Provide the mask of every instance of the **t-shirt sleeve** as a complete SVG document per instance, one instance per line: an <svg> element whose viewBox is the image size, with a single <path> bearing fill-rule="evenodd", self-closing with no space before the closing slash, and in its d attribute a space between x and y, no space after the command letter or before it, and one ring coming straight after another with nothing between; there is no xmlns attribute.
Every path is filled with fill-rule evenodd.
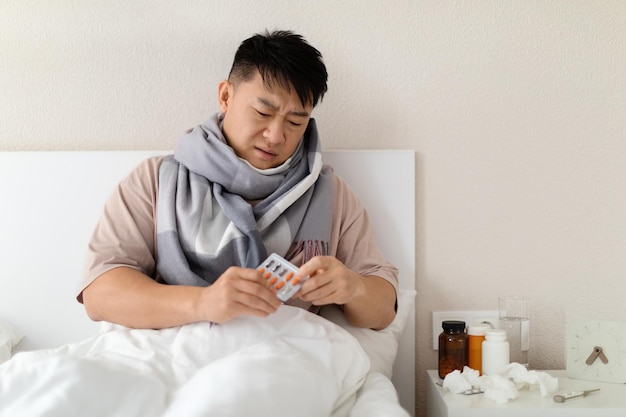
<svg viewBox="0 0 626 417"><path fill-rule="evenodd" d="M107 201L101 216L93 232L87 248L83 277L77 297L78 302L82 302L82 291L101 275L109 270L123 266L133 268L155 279L156 261L155 257L156 237L156 203L158 188L158 170L163 156L148 159L142 162L124 179L120 182Z"/></svg>
<svg viewBox="0 0 626 417"><path fill-rule="evenodd" d="M398 288L398 269L384 257L377 244L367 211L355 194L340 177L334 174L334 204L333 213L334 217L331 235L330 248L332 254L340 260L349 268L365 277L371 275L381 277L392 284L397 294Z"/></svg>

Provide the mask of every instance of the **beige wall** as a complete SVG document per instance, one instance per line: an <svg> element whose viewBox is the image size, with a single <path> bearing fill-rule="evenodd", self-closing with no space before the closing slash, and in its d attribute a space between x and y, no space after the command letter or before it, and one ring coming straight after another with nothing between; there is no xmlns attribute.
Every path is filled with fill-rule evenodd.
<svg viewBox="0 0 626 417"><path fill-rule="evenodd" d="M234 50L242 39L266 28L290 28L302 33L324 53L330 75L330 91L315 113L326 149L373 148L415 149L417 162L418 402L424 402L424 370L436 368L436 354L431 348L430 311L449 309L495 309L499 294L523 294L532 297L531 367L542 369L564 367L564 325L568 319L586 317L626 320L622 297L626 284L626 1L385 1L341 0L260 2L255 0L218 1L117 1L7 0L0 2L0 150L170 149L181 132L216 110L216 83L227 74Z"/></svg>

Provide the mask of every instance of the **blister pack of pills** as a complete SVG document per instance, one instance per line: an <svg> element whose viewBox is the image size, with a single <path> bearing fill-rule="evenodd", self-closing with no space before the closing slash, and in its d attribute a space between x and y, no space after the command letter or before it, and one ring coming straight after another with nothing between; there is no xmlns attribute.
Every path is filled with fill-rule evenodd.
<svg viewBox="0 0 626 417"><path fill-rule="evenodd" d="M277 297L283 302L289 300L300 288L304 280L295 277L297 273L298 268L280 256L273 252L267 259L260 264L257 268L263 275L263 277L266 281L268 286L275 288L277 291Z"/></svg>

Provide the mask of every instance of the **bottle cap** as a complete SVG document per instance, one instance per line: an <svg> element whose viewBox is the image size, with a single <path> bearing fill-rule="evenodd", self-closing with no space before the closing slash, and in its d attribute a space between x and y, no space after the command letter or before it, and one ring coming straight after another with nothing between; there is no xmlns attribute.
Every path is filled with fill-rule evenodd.
<svg viewBox="0 0 626 417"><path fill-rule="evenodd" d="M485 324L478 324L480 325L475 325L469 326L467 331L468 335L479 336L484 336L486 335L486 331L490 329L489 325Z"/></svg>
<svg viewBox="0 0 626 417"><path fill-rule="evenodd" d="M486 339L493 340L498 340L502 341L506 340L506 331L502 329L488 329L486 332Z"/></svg>
<svg viewBox="0 0 626 417"><path fill-rule="evenodd" d="M442 322L442 328L447 331L457 330L461 331L465 329L466 325L465 321L447 320Z"/></svg>

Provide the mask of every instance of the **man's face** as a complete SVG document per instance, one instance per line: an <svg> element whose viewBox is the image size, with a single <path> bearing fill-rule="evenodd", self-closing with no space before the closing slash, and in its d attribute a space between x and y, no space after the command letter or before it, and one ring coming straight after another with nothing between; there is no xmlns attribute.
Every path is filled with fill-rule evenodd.
<svg viewBox="0 0 626 417"><path fill-rule="evenodd" d="M266 169L279 166L289 158L295 151L305 131L313 109L312 105L303 105L292 87L289 92L275 84L271 92L266 89L258 72L252 80L245 82L238 82L236 86L228 81L221 81L218 92L221 111L224 115L223 130L229 144L238 156L246 160L253 166L260 169Z"/></svg>

